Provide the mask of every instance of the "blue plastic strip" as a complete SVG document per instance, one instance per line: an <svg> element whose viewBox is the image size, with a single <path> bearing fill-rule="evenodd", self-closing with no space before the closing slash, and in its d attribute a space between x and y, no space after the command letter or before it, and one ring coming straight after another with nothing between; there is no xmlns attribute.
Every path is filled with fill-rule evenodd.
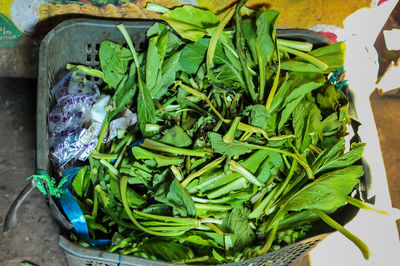
<svg viewBox="0 0 400 266"><path fill-rule="evenodd" d="M66 180L62 187L63 188L67 188L68 184L72 181L78 172L81 168L79 167L73 167L75 168L70 168L66 169L63 173L63 178L66 178Z"/></svg>
<svg viewBox="0 0 400 266"><path fill-rule="evenodd" d="M92 240L86 241L93 247L109 246L111 244L111 240L107 239L98 239L96 240Z"/></svg>
<svg viewBox="0 0 400 266"><path fill-rule="evenodd" d="M79 205L73 196L71 192L67 188L67 190L59 200L59 202L66 215L74 227L77 232L81 240L87 241L90 239L89 234L87 223L83 213Z"/></svg>
<svg viewBox="0 0 400 266"><path fill-rule="evenodd" d="M122 254L119 254L119 259L118 266L120 266L122 262Z"/></svg>
<svg viewBox="0 0 400 266"><path fill-rule="evenodd" d="M64 212L68 218L81 239L89 244L94 247L107 246L111 244L111 240L107 239L103 239L91 240L90 239L87 223L83 213L79 205L76 200L67 186L74 178L78 172L81 168L76 167L74 168L69 168L63 172L63 178L66 181L62 184L62 188L65 188L66 191L59 200L59 202Z"/></svg>

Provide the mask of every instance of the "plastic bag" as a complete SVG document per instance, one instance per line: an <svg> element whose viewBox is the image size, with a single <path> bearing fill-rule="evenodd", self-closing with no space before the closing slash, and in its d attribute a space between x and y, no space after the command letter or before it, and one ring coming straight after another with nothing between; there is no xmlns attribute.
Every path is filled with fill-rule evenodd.
<svg viewBox="0 0 400 266"><path fill-rule="evenodd" d="M51 112L49 116L49 131L50 151L53 159L57 166L61 167L74 158L81 160L85 160L97 145L97 136L84 127L90 122L91 116L90 111L92 106L100 96L98 87L95 83L88 81L83 77L69 73L59 82L54 86L51 92L57 101L56 105Z"/></svg>

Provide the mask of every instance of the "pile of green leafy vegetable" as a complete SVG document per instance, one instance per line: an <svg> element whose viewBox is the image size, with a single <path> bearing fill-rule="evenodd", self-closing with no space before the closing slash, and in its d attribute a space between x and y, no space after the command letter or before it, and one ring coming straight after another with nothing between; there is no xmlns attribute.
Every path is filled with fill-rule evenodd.
<svg viewBox="0 0 400 266"><path fill-rule="evenodd" d="M275 25L280 12L273 10L254 11L244 7L245 1L241 1L218 16L209 11L187 5L166 11L161 18L169 24L156 23L147 30L147 48L138 54L123 24L118 26L128 45L128 49L107 40L102 41L99 52L101 71L83 66L67 65L68 70L78 70L101 78L106 82L102 92L113 95L98 140L102 140L110 122L126 106L138 115L138 124L119 134L118 138L107 144L100 142L89 158L89 164L80 170L73 182L74 194L85 215L92 239L111 238L113 245L107 251L178 263L222 263L244 260L295 242L307 236L313 222L320 219L341 232L358 246L366 259L370 253L364 243L328 216L347 203L364 208L366 204L349 196L363 175L363 167L357 163L362 157L364 143L353 143L350 151L344 154L346 129L351 121L348 114L349 102L344 94L327 81L327 74L343 65L345 48L343 42L312 50L312 44L277 38Z"/></svg>

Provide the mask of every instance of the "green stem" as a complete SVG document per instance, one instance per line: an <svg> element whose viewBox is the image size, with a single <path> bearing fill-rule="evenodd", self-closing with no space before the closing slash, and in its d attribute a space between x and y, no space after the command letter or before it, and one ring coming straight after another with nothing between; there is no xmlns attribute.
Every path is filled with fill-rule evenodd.
<svg viewBox="0 0 400 266"><path fill-rule="evenodd" d="M172 146L146 138L142 144L141 143L141 147L147 148L151 150L159 151L169 153L181 155L185 155L199 157L203 157L207 155L207 153L203 151L185 149Z"/></svg>
<svg viewBox="0 0 400 266"><path fill-rule="evenodd" d="M195 178L200 176L209 170L219 165L225 158L225 156L223 156L217 159L216 159L200 169L199 171L193 172L186 177L181 183L182 187L184 187L184 188Z"/></svg>
<svg viewBox="0 0 400 266"><path fill-rule="evenodd" d="M91 154L92 157L96 159L112 160L117 158L118 155L116 154L106 154L100 153L96 150L93 150L93 152Z"/></svg>
<svg viewBox="0 0 400 266"><path fill-rule="evenodd" d="M278 224L277 222L271 231L270 231L268 235L265 243L263 247L258 251L257 251L255 255L258 256L262 255L268 252L271 247L272 244L276 234L278 228Z"/></svg>
<svg viewBox="0 0 400 266"><path fill-rule="evenodd" d="M245 4L248 0L242 0L237 4L235 12L236 34L236 48L238 52L239 58L244 75L246 83L246 85L253 102L257 102L257 96L254 89L254 86L251 81L250 76L249 70L248 70L243 46L244 40L242 39L241 24L241 9Z"/></svg>
<svg viewBox="0 0 400 266"><path fill-rule="evenodd" d="M229 167L232 172L236 172L243 176L247 181L259 187L264 185L261 181L250 172L244 167L238 163L233 160L230 160L229 165Z"/></svg>
<svg viewBox="0 0 400 266"><path fill-rule="evenodd" d="M124 209L126 213L135 226L136 226L141 230L149 234L160 236L177 236L182 235L185 231L166 233L168 232L159 232L151 230L148 229L144 227L135 219L129 206L128 205L126 195L126 193L128 178L125 176L120 179L120 189L121 197Z"/></svg>
<svg viewBox="0 0 400 266"><path fill-rule="evenodd" d="M282 39L277 39L277 43L279 46L283 46L285 47L294 49L306 52L310 52L312 50L313 46L313 44L306 42L295 41Z"/></svg>
<svg viewBox="0 0 400 266"><path fill-rule="evenodd" d="M312 209L314 213L318 215L324 222L341 233L358 247L362 253L365 259L368 260L370 255L370 252L368 246L361 240L356 236L346 229L341 225L335 221L322 211L317 209Z"/></svg>
<svg viewBox="0 0 400 266"><path fill-rule="evenodd" d="M94 191L93 200L93 207L91 216L92 216L95 221L97 216L98 210L98 198L96 190Z"/></svg>
<svg viewBox="0 0 400 266"><path fill-rule="evenodd" d="M101 158L100 163L108 169L113 175L117 177L119 176L119 172L112 164L107 161L103 159L102 160Z"/></svg>
<svg viewBox="0 0 400 266"><path fill-rule="evenodd" d="M317 58L313 56L303 52L290 48L282 46L281 45L280 49L285 52L298 56L298 57L303 59L319 68L324 71L328 68L328 65L324 62Z"/></svg>
<svg viewBox="0 0 400 266"><path fill-rule="evenodd" d="M178 182L181 182L183 179L182 173L179 170L175 165L171 165L173 166L170 166L170 168L172 172L173 173L175 178L176 178Z"/></svg>
<svg viewBox="0 0 400 266"><path fill-rule="evenodd" d="M223 141L227 143L233 143L233 142L235 138L235 134L238 126L241 119L241 117L235 117L228 131L227 132L223 137Z"/></svg>
<svg viewBox="0 0 400 266"><path fill-rule="evenodd" d="M173 260L172 263L181 264L189 264L201 262L207 261L210 257L208 256L201 256L203 257L199 257L190 259L177 260Z"/></svg>
<svg viewBox="0 0 400 266"><path fill-rule="evenodd" d="M280 184L272 190L261 202L261 203L257 205L255 209L249 214L248 218L250 219L259 218L262 214L264 210L269 203L272 199L275 193L276 189L282 185Z"/></svg>
<svg viewBox="0 0 400 266"><path fill-rule="evenodd" d="M122 150L119 155L117 159L114 164L114 167L117 168L118 168L119 165L122 160L122 159L124 156L126 150L129 145L130 145L134 138L133 136L130 136L124 146L123 146Z"/></svg>
<svg viewBox="0 0 400 266"><path fill-rule="evenodd" d="M216 198L223 195L235 190L244 189L242 188L247 188L248 185L247 184L246 179L242 177L242 178L237 179L230 183L208 194L207 197L210 199Z"/></svg>
<svg viewBox="0 0 400 266"><path fill-rule="evenodd" d="M139 70L139 67L140 67L138 57L135 48L129 35L126 29L123 24L121 24L117 25L118 30L119 29L127 43L130 50L134 59L135 64L137 69L138 70ZM138 71L138 76L140 72Z"/></svg>
<svg viewBox="0 0 400 266"><path fill-rule="evenodd" d="M123 137L123 139L117 143L113 149L110 151L113 153L119 153L119 152L133 135L133 130L131 131Z"/></svg>
<svg viewBox="0 0 400 266"><path fill-rule="evenodd" d="M143 212L137 210L133 210L134 214L140 217L145 218L162 221L169 222L185 223L188 225L193 225L196 227L200 226L200 222L198 219L190 218L184 218L165 216L152 214Z"/></svg>
<svg viewBox="0 0 400 266"><path fill-rule="evenodd" d="M373 206L360 200L354 198L350 196L346 196L346 201L352 205L361 209L372 211L382 214L387 215L391 215L385 211L374 208Z"/></svg>
<svg viewBox="0 0 400 266"><path fill-rule="evenodd" d="M211 67L216 47L220 35L227 24L231 19L235 11L236 5L234 5L226 14L223 19L222 19L213 33L210 40L207 52L206 61L206 67L208 73L210 68Z"/></svg>
<svg viewBox="0 0 400 266"><path fill-rule="evenodd" d="M266 108L268 112L270 108L279 83L279 78L280 74L281 66L280 62L279 49L275 41L275 46L277 54L278 64L278 66L274 81L270 92L266 103ZM263 100L263 98L260 99Z"/></svg>
<svg viewBox="0 0 400 266"><path fill-rule="evenodd" d="M209 227L209 228L215 232L220 235L223 235L224 234L222 230L219 229L216 225L209 223L205 223L205 225Z"/></svg>
<svg viewBox="0 0 400 266"><path fill-rule="evenodd" d="M96 151L99 152L101 151L101 149L103 142L104 136L108 129L110 122L108 116L109 118L109 113L107 110L106 114L105 118L104 118L102 126L99 134L98 141L96 148Z"/></svg>
<svg viewBox="0 0 400 266"><path fill-rule="evenodd" d="M112 211L109 211L109 205L110 201L106 192L104 192L100 185L96 185L95 188L95 190L100 198L100 202L101 202L105 209L105 213L109 215L111 218L113 220L118 224L131 229L137 229L137 227L133 225L124 222L124 221L117 219Z"/></svg>
<svg viewBox="0 0 400 266"><path fill-rule="evenodd" d="M265 75L266 69L266 64L265 66L264 61L262 58L259 45L256 45L257 56L258 58L259 76L259 94L260 102L262 102L264 98L265 88L266 79Z"/></svg>
<svg viewBox="0 0 400 266"><path fill-rule="evenodd" d="M187 192L191 194L195 193L201 189L213 183L218 181L227 175L223 172L220 173L220 174L213 178L200 184L195 187L190 189L190 190Z"/></svg>
<svg viewBox="0 0 400 266"><path fill-rule="evenodd" d="M168 226L166 227L172 226L177 227L175 226L180 226L189 227L189 226L194 228L197 227L191 224L186 223L188 222L179 222L181 223L175 222L167 222L161 221L147 220L149 221L144 220L146 221L141 221L141 223L142 225L147 227L150 226ZM141 217L134 214L135 218L140 219L141 219Z"/></svg>
<svg viewBox="0 0 400 266"><path fill-rule="evenodd" d="M192 229L193 229L197 228L193 226L148 226L147 229L157 231L188 231Z"/></svg>
<svg viewBox="0 0 400 266"><path fill-rule="evenodd" d="M265 209L267 211L265 212L268 216L269 213L268 210L275 201L276 203L276 201L286 188L294 173L296 169L297 165L297 161L294 160L290 169L289 173L286 178L284 182L279 188L279 190L275 193L271 202L267 205Z"/></svg>
<svg viewBox="0 0 400 266"><path fill-rule="evenodd" d="M67 70L72 71L79 71L86 75L102 78L102 79L104 78L104 74L102 71L88 67L83 65L79 65L67 64L66 66Z"/></svg>
<svg viewBox="0 0 400 266"><path fill-rule="evenodd" d="M308 163L304 161L295 154L282 150L276 148L261 146L253 144L245 143L243 143L241 144L250 148L258 149L262 149L274 152L280 153L287 156L291 157L297 161L305 170L307 175L311 180L314 179L314 174Z"/></svg>
<svg viewBox="0 0 400 266"><path fill-rule="evenodd" d="M203 210L216 211L227 211L233 208L229 205L225 205L209 204L205 204L195 203L196 210L197 209Z"/></svg>

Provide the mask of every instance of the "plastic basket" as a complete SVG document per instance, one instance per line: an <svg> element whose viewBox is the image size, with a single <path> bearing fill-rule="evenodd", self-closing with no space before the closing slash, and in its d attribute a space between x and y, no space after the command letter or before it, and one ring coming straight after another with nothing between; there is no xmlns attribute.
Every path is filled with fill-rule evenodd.
<svg viewBox="0 0 400 266"><path fill-rule="evenodd" d="M115 21L91 19L72 19L63 22L49 32L43 40L40 47L37 100L37 138L36 165L37 169L45 170L49 173L53 173L49 157L48 124L48 116L50 104L50 91L53 85L67 73L65 67L67 63L82 64L94 67L99 67L98 51L100 42L105 39L124 44L124 38L116 27L119 23L123 22L135 45L139 49L143 48L146 30L155 22L151 21ZM59 245L64 251L69 265L173 265L164 262L106 252L92 248L84 248L74 244L61 235ZM326 237L325 233L307 239L255 258L236 263L231 263L228 265L288 265L304 255L321 240ZM315 32L307 30L278 30L278 36L290 39L312 42L315 46L325 45L331 43L327 38ZM354 217L354 208L349 214L348 210L343 216L348 221ZM102 80L93 80L99 84Z"/></svg>

